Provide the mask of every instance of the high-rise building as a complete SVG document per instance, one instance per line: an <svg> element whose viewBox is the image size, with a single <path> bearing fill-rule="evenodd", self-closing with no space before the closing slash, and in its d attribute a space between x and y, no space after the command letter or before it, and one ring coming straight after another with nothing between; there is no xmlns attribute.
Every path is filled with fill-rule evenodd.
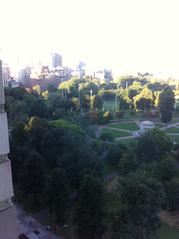
<svg viewBox="0 0 179 239"><path fill-rule="evenodd" d="M52 56L52 67L55 68L63 66L62 65L62 56L56 53L53 53Z"/></svg>
<svg viewBox="0 0 179 239"><path fill-rule="evenodd" d="M11 200L14 194L13 191L12 179L11 168L11 164L8 158L9 148L8 130L7 121L7 115L4 110L5 99L4 94L4 90L2 76L2 63L0 60L0 239L17 239L18 237L19 231L16 215L16 210L14 205Z"/></svg>
<svg viewBox="0 0 179 239"><path fill-rule="evenodd" d="M2 67L2 78L4 87L8 87L9 83L8 83L11 79L10 68L7 64L3 64Z"/></svg>

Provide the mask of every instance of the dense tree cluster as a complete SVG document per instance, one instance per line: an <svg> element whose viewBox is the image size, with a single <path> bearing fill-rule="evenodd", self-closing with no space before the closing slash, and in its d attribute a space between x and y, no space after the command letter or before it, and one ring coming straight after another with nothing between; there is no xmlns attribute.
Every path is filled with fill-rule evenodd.
<svg viewBox="0 0 179 239"><path fill-rule="evenodd" d="M10 139L11 151L10 156L17 199L21 201L31 200L34 205L41 205L48 208L54 225L59 222L64 224L66 211L70 208L70 203L74 208L74 235L78 238L89 239L96 238L102 238L106 231L114 239L147 239L154 238L160 225L160 219L159 214L160 210L178 210L179 200L178 147L174 145L163 131L154 129L144 134L128 147L123 144L113 142L113 137L106 132L97 139L92 125L108 123L113 117L122 118L126 110L132 115L138 111L151 116L160 111L161 119L166 124L171 121L174 108L174 90L166 84L150 79L146 76L132 77L123 77L112 82L111 71L106 71L107 82L88 77L79 79L73 78L59 85L59 90L50 85L43 93L38 86L29 92L21 88L6 88L6 109L8 114L10 129ZM118 172L118 185L113 195L117 202L117 207L109 213L108 202L108 193L105 186L104 167L106 162ZM103 110L103 102L112 100L114 104L114 110Z"/></svg>

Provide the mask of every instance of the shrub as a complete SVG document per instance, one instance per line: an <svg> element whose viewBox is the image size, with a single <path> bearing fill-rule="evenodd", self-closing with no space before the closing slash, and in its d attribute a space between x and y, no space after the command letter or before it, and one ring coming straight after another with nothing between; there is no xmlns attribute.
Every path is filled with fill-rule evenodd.
<svg viewBox="0 0 179 239"><path fill-rule="evenodd" d="M111 113L112 112L107 111L103 113L103 115L104 123L108 123L113 117Z"/></svg>
<svg viewBox="0 0 179 239"><path fill-rule="evenodd" d="M114 140L114 139L113 135L109 132L102 132L100 136L101 140L105 141L106 142L113 142Z"/></svg>
<svg viewBox="0 0 179 239"><path fill-rule="evenodd" d="M87 120L92 124L97 124L99 120L99 112L97 111L89 111L91 112L87 112L85 115Z"/></svg>
<svg viewBox="0 0 179 239"><path fill-rule="evenodd" d="M116 114L115 114L118 119L121 119L123 117L124 113L121 109L120 111L117 111Z"/></svg>

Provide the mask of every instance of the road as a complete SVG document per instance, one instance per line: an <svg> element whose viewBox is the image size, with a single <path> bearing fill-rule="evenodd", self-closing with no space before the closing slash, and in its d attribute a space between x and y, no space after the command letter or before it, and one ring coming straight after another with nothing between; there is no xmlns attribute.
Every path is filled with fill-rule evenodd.
<svg viewBox="0 0 179 239"><path fill-rule="evenodd" d="M31 239L62 239L62 238L49 231L33 217L29 214L24 211L21 207L16 205L17 214L17 218L19 223L20 231L21 235L23 233Z"/></svg>

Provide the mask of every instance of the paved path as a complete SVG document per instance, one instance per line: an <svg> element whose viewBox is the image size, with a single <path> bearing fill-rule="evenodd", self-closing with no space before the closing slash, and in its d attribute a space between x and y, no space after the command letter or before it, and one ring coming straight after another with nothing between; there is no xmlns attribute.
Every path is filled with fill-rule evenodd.
<svg viewBox="0 0 179 239"><path fill-rule="evenodd" d="M179 122L175 122L177 123L168 124L166 128L166 126L159 128L162 130L166 130L166 129L179 126Z"/></svg>
<svg viewBox="0 0 179 239"><path fill-rule="evenodd" d="M119 131L131 133L134 131L123 129L117 128L113 128L109 126L106 126L108 127L104 127L115 131Z"/></svg>
<svg viewBox="0 0 179 239"><path fill-rule="evenodd" d="M136 138L139 136L131 135L133 136L127 136L115 138L116 141L129 139Z"/></svg>
<svg viewBox="0 0 179 239"><path fill-rule="evenodd" d="M41 224L32 216L24 211L20 206L16 205L17 214L17 218L19 223L20 231L21 235L23 233L31 238L36 239L62 239L53 233L49 231Z"/></svg>

